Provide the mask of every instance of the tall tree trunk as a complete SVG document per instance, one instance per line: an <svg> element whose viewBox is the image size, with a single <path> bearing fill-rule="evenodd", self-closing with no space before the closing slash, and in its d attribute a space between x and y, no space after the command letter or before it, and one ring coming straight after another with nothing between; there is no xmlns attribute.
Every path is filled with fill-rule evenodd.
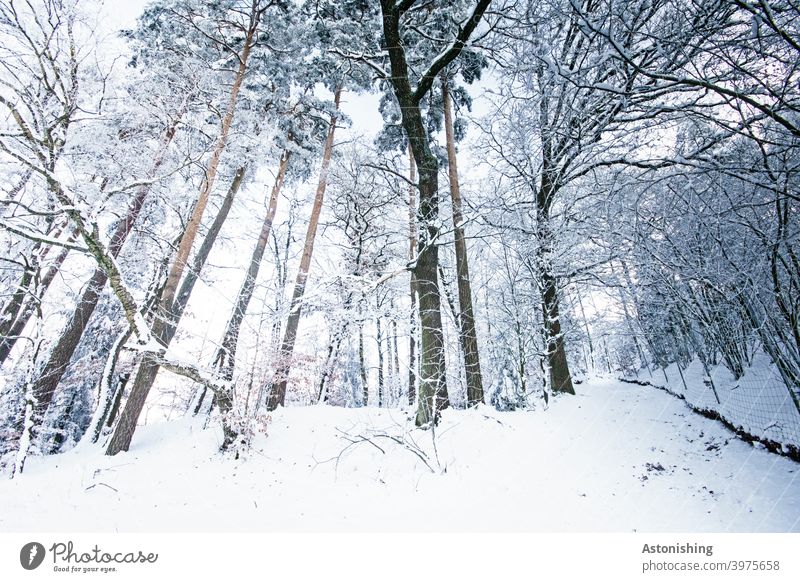
<svg viewBox="0 0 800 582"><path fill-rule="evenodd" d="M269 393L267 405L268 410L275 410L277 406L284 404L289 374L291 370L292 358L302 310L302 301L310 266L317 229L328 179L328 173L333 147L334 136L342 88L340 87L335 90L334 100L336 112L331 116L327 137L323 148L322 163L319 180L306 236L303 254L294 288L287 324L284 335Z"/></svg>
<svg viewBox="0 0 800 582"><path fill-rule="evenodd" d="M156 317L152 327L153 336L165 346L168 346L173 338L194 286L217 238L243 180L247 167L241 167L236 172L234 178L217 215L199 249L175 299L174 305L171 311L172 317L168 320L162 317ZM146 356L140 363L132 388L106 451L106 455L113 455L128 449L139 417L159 369L159 363L154 357Z"/></svg>
<svg viewBox="0 0 800 582"><path fill-rule="evenodd" d="M448 172L449 176L454 228L457 281L460 312L458 313L459 336L464 359L468 406L473 406L484 402L481 368L475 323L465 235L463 227L462 202L460 193L455 146L452 107L446 75L442 72L442 87L448 159Z"/></svg>
<svg viewBox="0 0 800 582"><path fill-rule="evenodd" d="M399 377L400 371L400 364L398 344L398 330L397 321L393 316L391 320L392 339L393 369L393 373L395 377Z"/></svg>
<svg viewBox="0 0 800 582"><path fill-rule="evenodd" d="M328 345L325 362L318 386L317 395L317 399L318 403L328 402L329 394L326 390L327 383L333 373L339 353L344 331L346 330L346 325L334 334L330 340Z"/></svg>
<svg viewBox="0 0 800 582"><path fill-rule="evenodd" d="M168 345L174 335L183 310L179 305L181 299L178 288L215 182L220 160L226 147L230 128L234 118L237 99L243 82L258 22L258 18L253 18L245 38L242 53L239 57L239 65L233 81L226 111L202 182L197 200L181 237L177 252L160 297L158 314L152 328L153 336L164 345ZM141 363L127 402L105 454L113 455L128 448L139 416L158 372L158 363L150 356L146 356ZM188 292L183 300L183 309L198 275L196 270ZM233 181L240 183L245 170L241 167ZM191 270L180 289L182 293L192 275ZM255 15L255 3L251 16Z"/></svg>
<svg viewBox="0 0 800 582"><path fill-rule="evenodd" d="M107 276L104 270L98 267L85 287L67 324L51 352L35 383L36 411L38 415L44 414L51 402L57 387L67 368L101 296L101 292L107 281ZM150 190L150 185L144 185L138 189L123 220L118 223L111 237L108 250L115 259L119 255L140 214ZM163 162L167 150L177 130L177 126L185 111L186 100L179 113L166 130L161 144L155 156L149 177L153 178Z"/></svg>
<svg viewBox="0 0 800 582"><path fill-rule="evenodd" d="M437 422L441 410L449 405L447 388L440 297L437 278L439 260L438 255L439 219L438 178L439 163L429 148L429 138L419 102L428 94L438 74L458 57L492 0L478 0L471 15L458 30L455 41L432 62L413 88L401 30L402 13L408 7L393 0L381 0L382 26L391 69L390 81L401 112L402 125L409 140L419 175L419 208L418 213L420 244L414 272L417 288L420 319L420 375L418 404L416 422L417 426L428 426Z"/></svg>
<svg viewBox="0 0 800 582"><path fill-rule="evenodd" d="M558 281L553 273L551 261L552 245L552 234L550 230L548 211L540 212L539 223L539 242L537 250L540 273L540 287L543 322L545 334L545 343L546 355L549 369L550 385L553 392L562 392L570 394L575 394L566 354L566 347L560 321ZM548 210L548 206L539 206Z"/></svg>
<svg viewBox="0 0 800 582"><path fill-rule="evenodd" d="M378 357L378 407L382 407L384 404L384 394L385 390L384 379L384 365L383 332L380 315L375 319L376 329L376 338Z"/></svg>
<svg viewBox="0 0 800 582"><path fill-rule="evenodd" d="M416 398L417 370L417 362L416 349L417 341L416 334L417 330L416 321L417 295L414 271L413 268L410 272L410 296L409 335L408 378L408 404L413 406ZM416 217L416 167L409 142L408 148L409 166L409 177L411 184L409 188L409 263L413 263L416 259L417 246Z"/></svg>
<svg viewBox="0 0 800 582"><path fill-rule="evenodd" d="M362 390L362 406L368 406L369 398L369 389L365 361L364 344L363 321L359 319L358 339L359 351L359 368Z"/></svg>
<svg viewBox="0 0 800 582"><path fill-rule="evenodd" d="M264 252L268 243L271 229L276 212L279 195L285 178L286 171L291 154L290 150L284 150L279 163L279 169L271 193L267 213L264 219L257 243L253 251L246 275L239 292L222 341L221 346L217 354L215 363L222 378L228 382L232 382L235 366L236 354L240 329L254 291ZM232 388L223 394L217 393L215 397L220 413L224 415L232 409L234 393ZM227 430L228 424L224 423L224 439L221 449L225 449L232 443L237 435L231 430Z"/></svg>
<svg viewBox="0 0 800 582"><path fill-rule="evenodd" d="M564 337L560 324L558 298L557 281L548 273L543 275L542 283L544 287L542 295L543 299L542 307L545 320L546 340L546 346L552 392L563 392L574 395L575 393L567 360Z"/></svg>
<svg viewBox="0 0 800 582"><path fill-rule="evenodd" d="M449 405L444 354L444 343L441 314L441 301L438 283L438 238L439 234L438 219L438 161L430 151L421 115L410 114L403 106L404 118L408 118L409 133L419 173L420 201L419 205L420 235L421 239L414 274L418 298L420 330L420 370L418 408L416 422L419 427L437 422L440 411Z"/></svg>
<svg viewBox="0 0 800 582"><path fill-rule="evenodd" d="M229 319L215 363L218 367L221 376L227 381L231 381L233 377L237 347L240 329L254 291L264 252L268 243L271 229L277 209L278 199L285 177L291 152L286 149L281 156L278 172L273 186L268 204L268 209L262 225L258 240L252 254L246 275L238 294L233 311Z"/></svg>
<svg viewBox="0 0 800 582"><path fill-rule="evenodd" d="M181 277L189 258L190 253L205 211L209 196L213 188L220 160L227 144L228 135L234 117L237 98L243 82L255 32L257 28L257 21L250 26L245 39L242 53L239 59L239 66L235 75L228 102L226 113L222 121L221 128L211 155L200 190L197 201L188 220L179 244L174 261L161 297L161 305L165 315L169 317Z"/></svg>

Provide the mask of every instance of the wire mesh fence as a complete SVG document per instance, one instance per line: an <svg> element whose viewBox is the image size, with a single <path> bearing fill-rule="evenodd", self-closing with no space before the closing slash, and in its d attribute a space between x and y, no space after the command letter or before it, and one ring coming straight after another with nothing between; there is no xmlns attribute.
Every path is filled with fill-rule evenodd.
<svg viewBox="0 0 800 582"><path fill-rule="evenodd" d="M691 408L707 416L719 419L747 440L760 442L772 450L800 460L800 414L790 392L776 367L765 354L758 354L745 374L737 380L729 370L721 365L711 367L707 373L700 361L695 360L684 369L673 363L665 369L639 371L635 380L662 388L686 401Z"/></svg>

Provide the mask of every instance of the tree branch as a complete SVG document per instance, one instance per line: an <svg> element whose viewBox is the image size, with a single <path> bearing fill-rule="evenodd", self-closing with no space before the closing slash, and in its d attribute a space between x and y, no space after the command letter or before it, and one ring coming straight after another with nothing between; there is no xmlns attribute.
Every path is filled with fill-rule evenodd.
<svg viewBox="0 0 800 582"><path fill-rule="evenodd" d="M431 88L436 77L443 69L456 59L461 52L480 21L484 13L490 5L492 0L479 0L473 12L466 22L460 29L456 37L447 49L442 52L433 62L428 69L422 76L412 97L415 104L418 104Z"/></svg>

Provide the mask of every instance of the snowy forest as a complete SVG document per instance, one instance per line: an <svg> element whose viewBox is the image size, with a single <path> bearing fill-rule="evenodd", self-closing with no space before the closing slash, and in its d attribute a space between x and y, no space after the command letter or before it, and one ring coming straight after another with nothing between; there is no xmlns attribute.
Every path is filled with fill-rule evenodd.
<svg viewBox="0 0 800 582"><path fill-rule="evenodd" d="M108 19L123 3L88 0L0 0L0 505L0 530L119 527L290 529L360 526L481 528L800 531L800 125L800 6L791 0L141 0L122 27Z"/></svg>

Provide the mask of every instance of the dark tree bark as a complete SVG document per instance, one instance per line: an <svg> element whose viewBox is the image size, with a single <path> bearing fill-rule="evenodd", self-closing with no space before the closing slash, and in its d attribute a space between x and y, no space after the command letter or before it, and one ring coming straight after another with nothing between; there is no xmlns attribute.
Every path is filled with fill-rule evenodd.
<svg viewBox="0 0 800 582"><path fill-rule="evenodd" d="M453 216L458 294L460 310L458 314L459 336L464 359L468 406L473 406L484 402L481 367L475 323L466 242L463 226L462 203L459 184L453 122L452 107L446 76L442 72L442 87L448 159L448 169Z"/></svg>
<svg viewBox="0 0 800 582"><path fill-rule="evenodd" d="M416 340L417 295L414 271L413 268L410 273L410 302L411 308L409 318L409 347L408 370L408 405L414 405L416 398L417 370ZM413 263L416 259L417 247L416 214L416 167L410 142L408 147L409 165L409 177L411 184L409 188L409 263Z"/></svg>
<svg viewBox="0 0 800 582"><path fill-rule="evenodd" d="M385 386L384 361L383 338L383 330L380 316L378 316L375 321L376 327L376 340L378 352L378 407L384 406Z"/></svg>
<svg viewBox="0 0 800 582"><path fill-rule="evenodd" d="M551 389L555 392L563 392L575 395L566 354L564 335L562 331L559 316L558 294L557 281L550 273L543 273L541 282L543 286L542 295L542 308L545 321L546 343L546 351L549 369Z"/></svg>
<svg viewBox="0 0 800 582"><path fill-rule="evenodd" d="M559 282L553 271L552 256L553 235L550 226L550 208L555 190L551 183L548 167L546 161L542 172L541 185L537 198L537 229L538 235L537 258L545 341L545 351L548 364L551 390L555 393L560 392L575 394L568 363L564 335L561 328L559 308Z"/></svg>
<svg viewBox="0 0 800 582"><path fill-rule="evenodd" d="M364 353L364 343L363 322L360 316L359 321L358 337L359 355L359 368L362 391L362 406L368 406L369 398L369 390Z"/></svg>
<svg viewBox="0 0 800 582"><path fill-rule="evenodd" d="M390 81L402 115L401 121L409 141L419 174L419 199L418 221L420 225L420 247L414 271L417 286L420 320L420 371L419 400L416 421L417 426L426 426L436 422L440 411L449 405L446 382L440 298L437 279L438 263L438 160L430 150L429 139L419 103L429 92L437 75L459 56L492 0L479 0L468 20L459 29L455 39L444 52L438 55L418 80L416 88L412 88L409 69L401 31L401 19L408 3L399 4L393 0L381 0L382 20L385 46L389 56L391 74Z"/></svg>
<svg viewBox="0 0 800 582"><path fill-rule="evenodd" d="M335 112L331 117L327 136L323 149L322 163L319 180L306 236L303 255L295 284L287 323L268 397L267 406L268 410L274 410L280 405L284 404L288 381L288 377L291 370L293 353L302 310L302 301L310 268L316 234L328 178L328 171L332 154L337 115ZM334 99L336 111L338 112L342 88L336 88Z"/></svg>
<svg viewBox="0 0 800 582"><path fill-rule="evenodd" d="M391 338L392 342L393 370L393 374L397 377L399 377L400 371L400 364L398 344L398 331L397 320L393 317L391 320L391 326L392 334Z"/></svg>
<svg viewBox="0 0 800 582"><path fill-rule="evenodd" d="M329 343L326 352L326 359L320 379L319 386L317 392L317 398L318 402L327 402L329 398L326 389L327 383L332 375L338 356L343 336L344 329L341 329L334 334Z"/></svg>

